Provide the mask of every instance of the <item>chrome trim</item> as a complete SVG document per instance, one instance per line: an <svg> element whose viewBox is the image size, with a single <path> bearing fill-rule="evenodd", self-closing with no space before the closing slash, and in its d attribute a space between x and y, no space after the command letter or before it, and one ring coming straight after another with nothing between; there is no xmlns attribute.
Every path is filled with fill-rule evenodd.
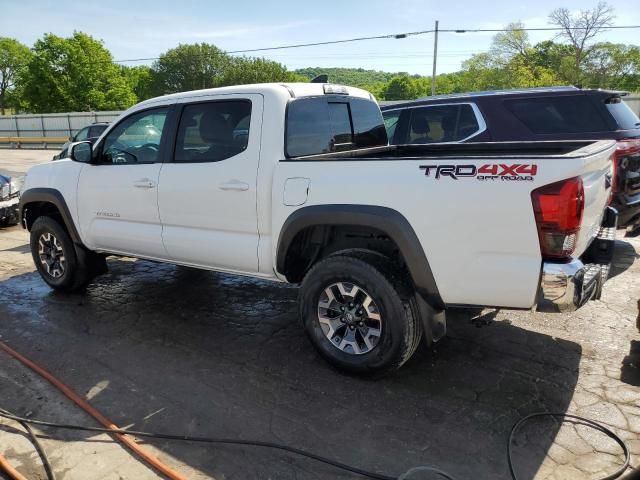
<svg viewBox="0 0 640 480"><path fill-rule="evenodd" d="M549 312L568 312L576 310L596 295L600 288L601 275L597 275L602 266L591 264L587 266L581 261L576 258L566 263L543 262L537 309L538 311Z"/></svg>

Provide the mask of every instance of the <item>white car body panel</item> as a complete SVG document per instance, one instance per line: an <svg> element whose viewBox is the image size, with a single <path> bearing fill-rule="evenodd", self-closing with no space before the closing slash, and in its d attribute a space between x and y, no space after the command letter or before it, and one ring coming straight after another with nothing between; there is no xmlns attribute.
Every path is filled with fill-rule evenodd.
<svg viewBox="0 0 640 480"><path fill-rule="evenodd" d="M550 158L533 160L500 160L500 163L533 163L539 166L534 181L500 182L426 177L420 165L461 162L457 159L434 159L359 161L281 162L276 170L273 191L282 192L287 179L304 175L310 179L309 197L304 206L331 204L355 204L389 207L401 213L411 224L425 252L443 300L447 304L489 305L528 308L534 306L542 261L530 192L539 186L581 175L584 181L586 203L582 229L576 251L576 257L582 253L598 229L606 201L605 176L611 169L610 153L602 152L589 157L572 159ZM274 201L274 231L279 231L289 215L299 207L288 207ZM491 162L488 158L474 159L465 158L462 163L479 166ZM276 257L276 246L271 253Z"/></svg>
<svg viewBox="0 0 640 480"><path fill-rule="evenodd" d="M148 188L136 187L137 183L151 182L157 186L162 163L133 165L129 164L117 165L84 165L79 178L77 190L80 233L86 246L92 250L124 252L135 255L148 255L156 257L167 257L162 241L162 228L158 211L158 191L156 187Z"/></svg>
<svg viewBox="0 0 640 480"><path fill-rule="evenodd" d="M169 259L201 265L212 268L221 268L250 273L258 271L258 231L256 206L257 198L257 173L260 156L263 97L257 94L199 96L198 101L249 99L252 103L251 122L247 149L231 158L216 162L192 163L168 163L163 166L159 181L158 203L163 226L162 237ZM182 101L191 102L192 97Z"/></svg>

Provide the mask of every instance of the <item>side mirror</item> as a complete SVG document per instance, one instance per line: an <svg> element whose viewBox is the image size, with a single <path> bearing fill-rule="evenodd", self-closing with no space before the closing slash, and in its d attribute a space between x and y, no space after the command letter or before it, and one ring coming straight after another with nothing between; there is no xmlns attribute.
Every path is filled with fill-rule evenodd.
<svg viewBox="0 0 640 480"><path fill-rule="evenodd" d="M92 146L91 142L85 141L81 142L73 143L69 148L69 158L75 161L85 163L90 163L92 158Z"/></svg>

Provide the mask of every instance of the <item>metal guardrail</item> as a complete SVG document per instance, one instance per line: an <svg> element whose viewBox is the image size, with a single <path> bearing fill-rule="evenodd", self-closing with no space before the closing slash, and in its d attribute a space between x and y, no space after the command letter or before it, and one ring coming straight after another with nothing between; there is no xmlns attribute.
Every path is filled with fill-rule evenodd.
<svg viewBox="0 0 640 480"><path fill-rule="evenodd" d="M42 145L46 150L49 145L59 147L68 141L70 137L25 137L7 136L5 137L0 137L0 145L6 145L10 148L20 148L24 145Z"/></svg>
<svg viewBox="0 0 640 480"><path fill-rule="evenodd" d="M23 114L8 116L0 116L0 146L15 145L19 147L23 145L36 146L58 146L65 142L79 130L96 122L111 122L123 112L117 111L108 111L106 112L76 112L49 114Z"/></svg>
<svg viewBox="0 0 640 480"><path fill-rule="evenodd" d="M636 95L634 95L630 96L624 97L624 102L628 104L631 109L639 116L640 116L640 96Z"/></svg>

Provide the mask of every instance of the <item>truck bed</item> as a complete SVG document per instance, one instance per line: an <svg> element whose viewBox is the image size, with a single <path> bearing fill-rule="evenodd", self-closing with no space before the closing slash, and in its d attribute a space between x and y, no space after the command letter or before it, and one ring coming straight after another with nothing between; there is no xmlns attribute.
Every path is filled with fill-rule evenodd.
<svg viewBox="0 0 640 480"><path fill-rule="evenodd" d="M404 216L414 229L427 257L445 304L493 305L515 308L529 308L534 305L543 260L540 249L531 195L533 189L579 176L584 184L584 209L574 256L582 255L599 231L610 193L611 159L615 146L614 141L554 141L550 142L527 142L388 146L285 159L279 163L274 181L274 205L281 205L287 179L304 178L308 183L308 197L302 205L275 207L273 231L279 231L288 215L300 206L352 204L356 198L358 204L392 208Z"/></svg>

